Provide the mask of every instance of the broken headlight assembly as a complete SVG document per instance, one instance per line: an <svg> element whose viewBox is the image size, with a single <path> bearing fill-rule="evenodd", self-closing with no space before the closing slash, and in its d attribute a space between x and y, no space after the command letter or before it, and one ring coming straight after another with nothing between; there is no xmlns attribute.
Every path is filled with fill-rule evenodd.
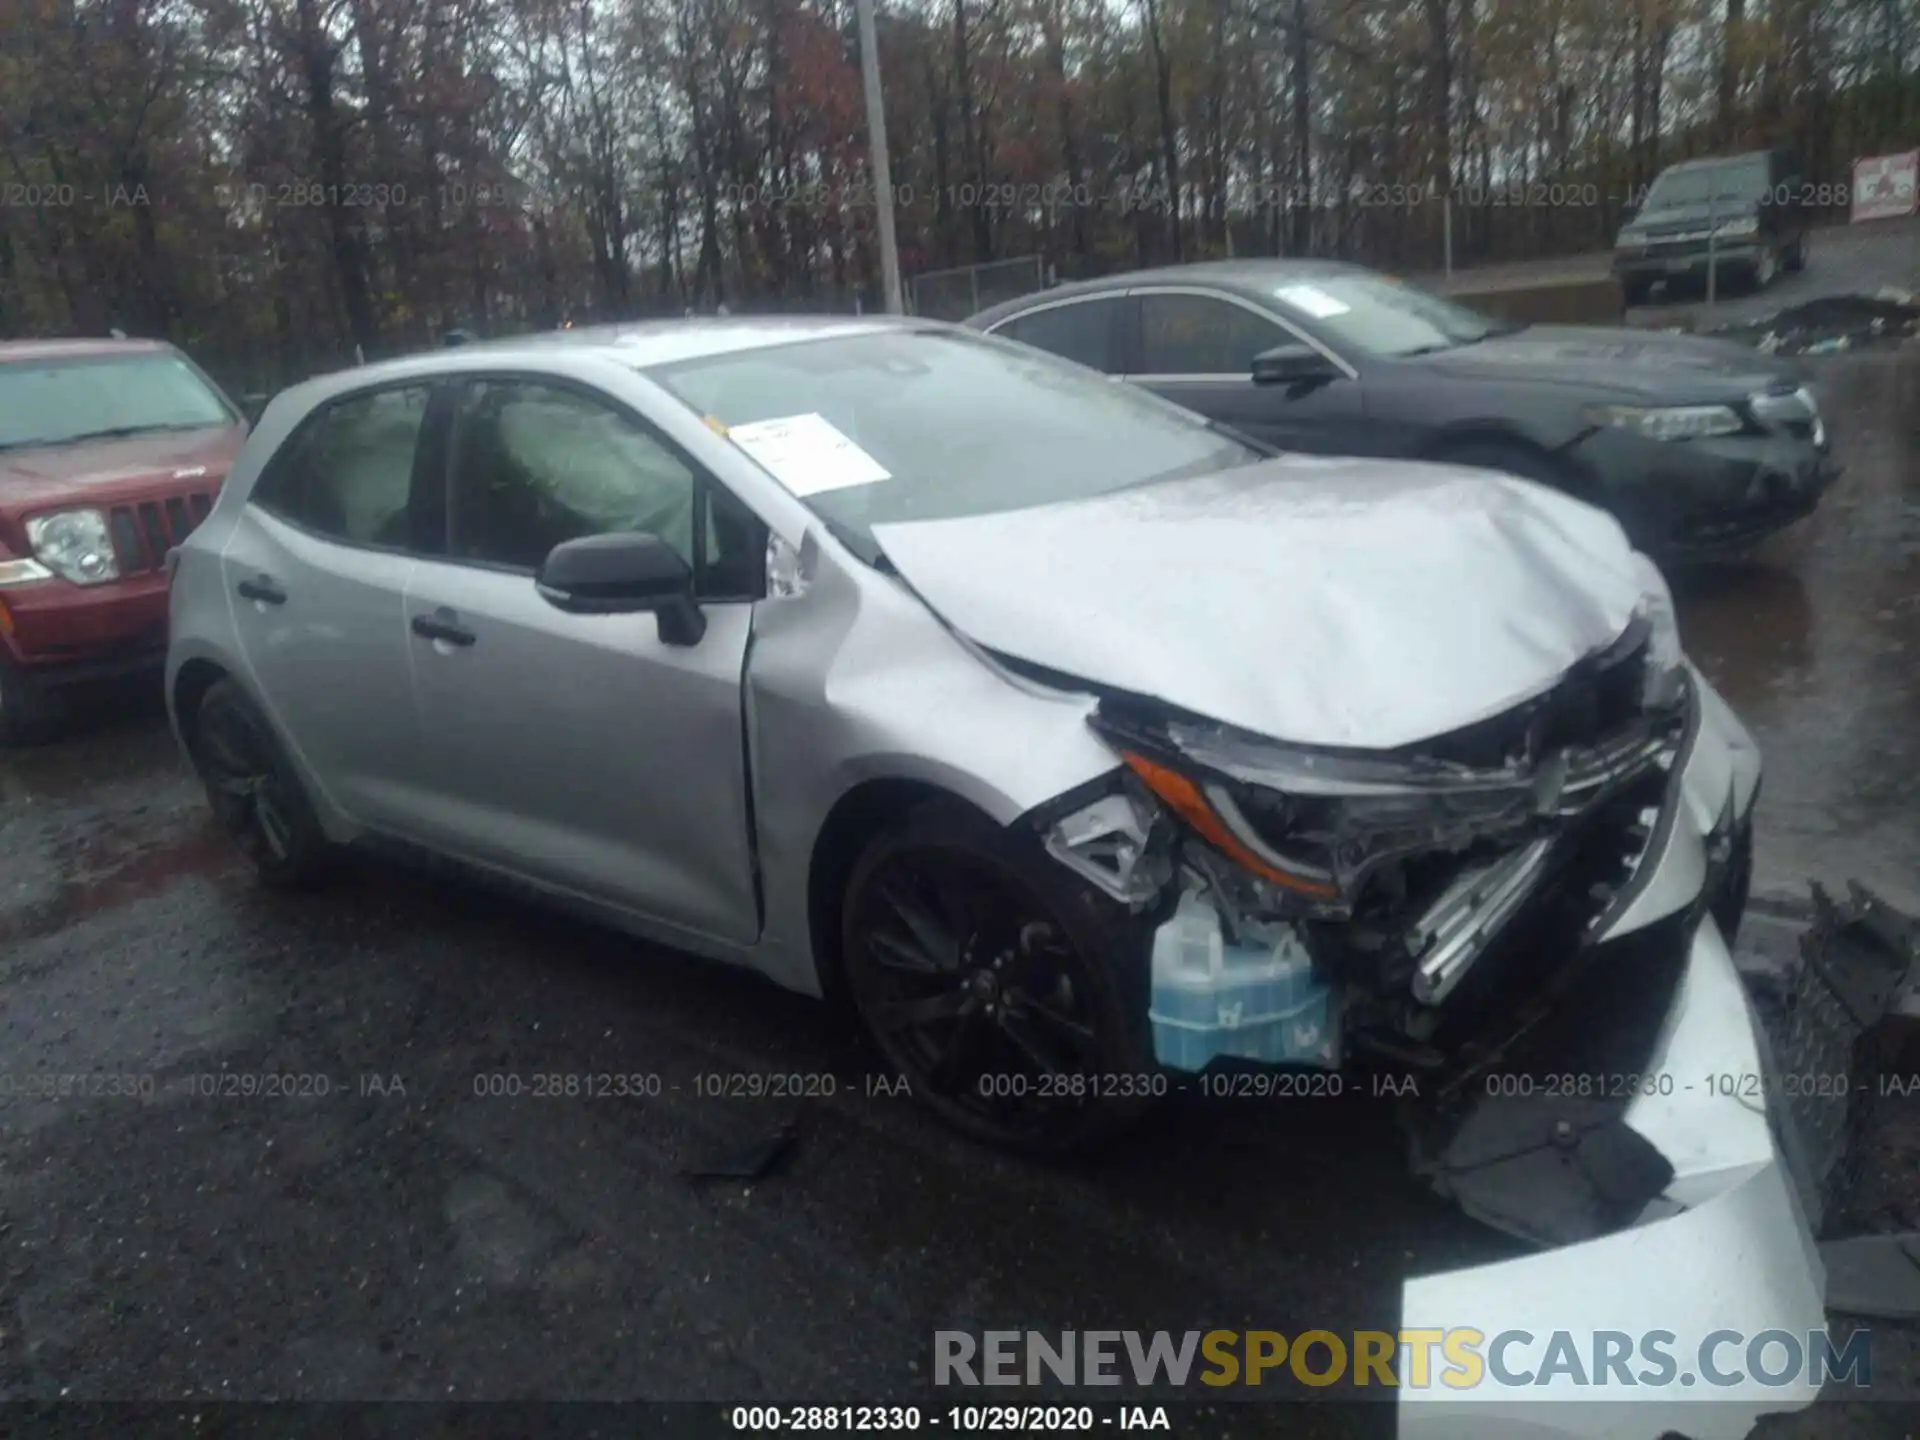
<svg viewBox="0 0 1920 1440"><path fill-rule="evenodd" d="M1142 799L1150 796L1186 836L1177 861L1203 878L1232 934L1259 934L1268 922L1295 923L1324 937L1313 953L1369 988L1402 986L1422 1008L1442 1005L1493 942L1585 843L1574 837L1612 829L1587 823L1626 809L1639 819L1640 837L1618 836L1623 852L1651 834L1645 787L1662 787L1685 717L1640 718L1593 739L1478 768L1426 754L1371 757L1317 752L1240 735L1210 724L1116 716L1103 710L1093 722L1123 760Z"/></svg>
<svg viewBox="0 0 1920 1440"><path fill-rule="evenodd" d="M1195 835L1253 879L1262 908L1281 915L1327 919L1349 918L1374 871L1403 856L1465 849L1479 840L1522 833L1542 807L1542 788L1523 774L1479 775L1434 761L1335 757L1225 732L1218 727L1174 722L1158 726L1102 714L1093 721L1143 787Z"/></svg>

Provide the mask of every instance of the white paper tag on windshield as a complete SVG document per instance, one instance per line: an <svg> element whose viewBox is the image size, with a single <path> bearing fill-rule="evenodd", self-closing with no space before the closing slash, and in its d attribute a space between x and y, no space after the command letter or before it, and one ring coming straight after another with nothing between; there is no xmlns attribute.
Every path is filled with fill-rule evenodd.
<svg viewBox="0 0 1920 1440"><path fill-rule="evenodd" d="M1279 287L1275 292L1277 298L1303 312L1317 318L1328 318L1348 313L1351 307L1316 287L1306 284L1295 284Z"/></svg>
<svg viewBox="0 0 1920 1440"><path fill-rule="evenodd" d="M727 435L795 495L805 497L829 491L888 480L891 474L870 455L818 413L807 413L737 425L729 428Z"/></svg>

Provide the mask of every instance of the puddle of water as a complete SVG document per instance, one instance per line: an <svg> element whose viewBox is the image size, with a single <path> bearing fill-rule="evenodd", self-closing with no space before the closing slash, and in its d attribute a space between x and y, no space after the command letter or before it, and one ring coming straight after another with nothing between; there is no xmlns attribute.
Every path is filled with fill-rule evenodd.
<svg viewBox="0 0 1920 1440"><path fill-rule="evenodd" d="M102 835L99 831L78 846L57 846L54 858L56 877L51 892L16 909L0 909L0 941L15 941L52 934L84 918L157 895L178 880L189 875L212 876L241 868L242 860L229 842L204 823L164 844L128 825L111 827Z"/></svg>
<svg viewBox="0 0 1920 1440"><path fill-rule="evenodd" d="M1801 890L1807 877L1838 881L1853 875L1889 891L1910 893L1920 869L1920 673L1912 659L1920 650L1920 425L1920 351L1844 358L1815 369L1846 471L1813 517L1765 544L1749 559L1675 578L1676 599L1687 649L1751 727L1768 762L1759 823L1760 869L1776 882Z"/></svg>

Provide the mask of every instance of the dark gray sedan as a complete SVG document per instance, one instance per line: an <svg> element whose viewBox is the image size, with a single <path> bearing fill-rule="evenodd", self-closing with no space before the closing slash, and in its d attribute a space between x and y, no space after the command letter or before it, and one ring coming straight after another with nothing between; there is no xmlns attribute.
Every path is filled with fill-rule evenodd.
<svg viewBox="0 0 1920 1440"><path fill-rule="evenodd" d="M1608 327L1503 325L1396 279L1352 265L1313 260L1245 260L1144 271L1048 290L984 311L966 323L1140 384L1278 450L1443 460L1494 469L1549 484L1606 508L1619 518L1637 547L1668 560L1735 553L1810 513L1839 472L1815 395L1796 365L1726 341Z"/></svg>

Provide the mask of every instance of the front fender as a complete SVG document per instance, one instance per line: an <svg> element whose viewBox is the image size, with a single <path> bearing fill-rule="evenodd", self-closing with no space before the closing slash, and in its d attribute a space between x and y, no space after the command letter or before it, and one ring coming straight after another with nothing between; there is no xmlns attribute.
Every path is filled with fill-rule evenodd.
<svg viewBox="0 0 1920 1440"><path fill-rule="evenodd" d="M797 596L769 599L757 605L745 688L755 826L766 911L763 965L780 983L817 993L821 984L810 938L808 886L814 846L833 807L856 786L871 780L905 780L956 795L1001 824L1010 824L1036 806L1119 767L1117 759L1086 724L1094 698L1047 689L1012 678L943 626L903 584L809 542L803 565L811 570L806 590Z"/></svg>

